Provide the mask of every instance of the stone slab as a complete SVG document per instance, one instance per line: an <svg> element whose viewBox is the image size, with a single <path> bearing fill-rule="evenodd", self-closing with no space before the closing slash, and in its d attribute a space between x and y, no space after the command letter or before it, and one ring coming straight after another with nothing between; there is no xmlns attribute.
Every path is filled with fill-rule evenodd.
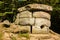
<svg viewBox="0 0 60 40"><path fill-rule="evenodd" d="M42 29L40 26L32 26L32 33L39 34L45 34L49 33L49 27L44 26Z"/></svg>
<svg viewBox="0 0 60 40"><path fill-rule="evenodd" d="M34 25L34 18L20 18L19 23L20 21L20 25Z"/></svg>
<svg viewBox="0 0 60 40"><path fill-rule="evenodd" d="M19 13L19 17L23 17L26 18L24 17L28 18L32 17L32 13L28 11L24 11Z"/></svg>
<svg viewBox="0 0 60 40"><path fill-rule="evenodd" d="M52 26L51 25L51 24L50 20L49 20L42 18L36 18L35 21L35 25L39 26L44 25L48 27Z"/></svg>
<svg viewBox="0 0 60 40"><path fill-rule="evenodd" d="M43 4L39 4L33 3L35 4L29 4L23 7L19 8L18 9L19 12L26 10L35 9L39 9L39 10L43 9L41 10L52 11L53 10L51 6Z"/></svg>
<svg viewBox="0 0 60 40"><path fill-rule="evenodd" d="M32 4L28 4L27 6L32 9L41 9L39 10L43 9L42 10L52 11L53 10L51 6L43 4L38 4L34 3Z"/></svg>
<svg viewBox="0 0 60 40"><path fill-rule="evenodd" d="M37 12L35 12L33 13L33 17L40 18L45 18L50 20L51 17L49 13L41 11Z"/></svg>

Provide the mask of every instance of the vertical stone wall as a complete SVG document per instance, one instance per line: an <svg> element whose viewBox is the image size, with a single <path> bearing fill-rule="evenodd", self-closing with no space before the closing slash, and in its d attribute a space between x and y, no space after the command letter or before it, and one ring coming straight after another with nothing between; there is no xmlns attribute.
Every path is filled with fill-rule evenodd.
<svg viewBox="0 0 60 40"><path fill-rule="evenodd" d="M49 28L51 25L51 20L50 22L51 16L47 11L52 11L52 7L47 5L39 4L29 4L23 7L19 8L18 9L19 13L17 14L16 19L14 23L18 25L19 24L22 26L27 26L31 29L30 30L29 32L36 33L48 33L49 32ZM43 11L42 12L42 10L43 10Z"/></svg>

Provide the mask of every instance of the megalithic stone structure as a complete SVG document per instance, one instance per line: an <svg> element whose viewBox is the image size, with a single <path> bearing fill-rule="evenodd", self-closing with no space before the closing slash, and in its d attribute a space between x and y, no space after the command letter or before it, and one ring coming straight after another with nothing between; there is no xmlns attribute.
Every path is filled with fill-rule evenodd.
<svg viewBox="0 0 60 40"><path fill-rule="evenodd" d="M26 10L37 9L41 10L52 11L53 10L51 6L42 4L29 4L23 7L19 8L18 9L19 12Z"/></svg>
<svg viewBox="0 0 60 40"><path fill-rule="evenodd" d="M29 4L23 7L19 8L18 9L19 13L17 14L16 19L14 23L18 25L19 24L23 26L30 26L30 32L35 33L48 33L49 32L49 28L51 25L51 20L50 22L51 16L48 12L53 10L51 6L42 4Z"/></svg>

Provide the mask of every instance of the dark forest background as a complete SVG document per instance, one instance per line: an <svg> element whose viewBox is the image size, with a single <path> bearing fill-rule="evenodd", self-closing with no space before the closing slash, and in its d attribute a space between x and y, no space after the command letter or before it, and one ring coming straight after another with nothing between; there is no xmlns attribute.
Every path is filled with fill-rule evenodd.
<svg viewBox="0 0 60 40"><path fill-rule="evenodd" d="M24 6L28 4L35 3L44 4L51 5L53 7L53 11L50 12L51 16L51 25L50 29L51 29L56 32L60 34L60 0L24 0L26 1L22 0L23 1L17 0L0 0L0 21L3 21L7 19L11 22L13 22L15 19L15 17L18 11L17 10L18 8Z"/></svg>

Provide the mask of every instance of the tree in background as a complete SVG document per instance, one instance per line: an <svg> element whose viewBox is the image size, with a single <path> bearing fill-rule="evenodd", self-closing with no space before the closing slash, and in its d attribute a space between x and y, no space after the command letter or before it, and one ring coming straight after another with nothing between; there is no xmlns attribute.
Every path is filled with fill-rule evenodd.
<svg viewBox="0 0 60 40"><path fill-rule="evenodd" d="M13 21L13 18L12 17L16 14L15 10L17 10L16 7L17 9L17 4L16 6L17 2L16 4L17 0L0 0L0 19L4 20L8 19L6 20ZM11 17L11 18L10 19L10 17Z"/></svg>

